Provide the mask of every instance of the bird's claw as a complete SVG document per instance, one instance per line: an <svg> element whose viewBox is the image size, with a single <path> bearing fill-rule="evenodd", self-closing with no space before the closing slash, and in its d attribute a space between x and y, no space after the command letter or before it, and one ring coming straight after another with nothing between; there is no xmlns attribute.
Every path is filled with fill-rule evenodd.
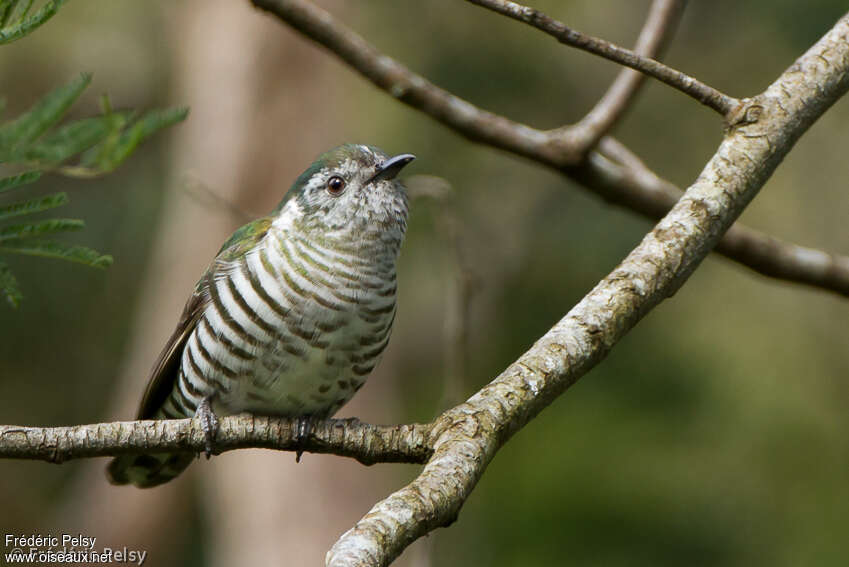
<svg viewBox="0 0 849 567"><path fill-rule="evenodd" d="M296 444L297 448L296 453L296 463L299 463L304 450L304 445L311 434L314 426L312 416L298 416L296 419Z"/></svg>
<svg viewBox="0 0 849 567"><path fill-rule="evenodd" d="M212 409L210 403L210 397L204 397L201 401L197 408L195 416L200 422L205 438L204 452L208 460L213 453L214 443L219 427L219 421Z"/></svg>

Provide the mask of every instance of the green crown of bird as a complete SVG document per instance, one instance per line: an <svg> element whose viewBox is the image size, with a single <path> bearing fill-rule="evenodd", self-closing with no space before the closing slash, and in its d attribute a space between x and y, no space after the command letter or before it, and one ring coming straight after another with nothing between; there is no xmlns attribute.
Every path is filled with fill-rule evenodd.
<svg viewBox="0 0 849 567"><path fill-rule="evenodd" d="M390 157L376 147L348 143L324 153L300 175L271 214L242 226L228 239L197 284L172 335L154 367L138 413L138 419L173 419L199 416L208 438L207 455L218 417L246 412L256 415L319 418L330 417L354 395L378 363L389 339L396 310L396 262L406 230L408 207L406 191L395 175L415 157L409 153ZM111 483L150 487L167 482L181 473L195 458L189 453L118 456L109 463L106 473Z"/></svg>

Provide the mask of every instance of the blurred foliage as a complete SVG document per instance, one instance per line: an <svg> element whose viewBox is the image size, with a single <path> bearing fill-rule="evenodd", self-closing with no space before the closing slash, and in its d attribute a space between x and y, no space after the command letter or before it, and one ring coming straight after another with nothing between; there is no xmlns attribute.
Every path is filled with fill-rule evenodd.
<svg viewBox="0 0 849 567"><path fill-rule="evenodd" d="M843 297L765 279L721 258L709 258L678 293L654 310L592 371L508 442L489 467L454 524L415 544L428 550L430 565L507 567L578 565L845 566L849 560L849 411L848 305ZM445 177L454 189L453 214L463 220L461 242L468 270L481 285L471 302L468 371L458 390L468 396L520 355L638 243L652 222L602 202L556 173L497 151L472 144L386 96L341 65L310 74L292 64L261 68L283 96L314 80L335 97L323 112L312 115L315 131L303 152L311 156L343 141L360 141L419 156L409 171ZM52 425L95 422L116 416L110 408L138 321L164 310L160 303L139 300L162 216L181 190L166 136L157 136L113 175L91 180L63 176L29 185L38 198L57 190L77 191L68 216L85 216L89 226L78 238L122 258L105 274L85 270L63 273L55 264L10 258L9 264L38 299L0 315L0 414L4 423ZM575 121L597 100L618 70L615 65L565 48L525 26L455 0L380 0L355 8L339 2L323 3L376 45L435 82L486 108L547 128ZM47 32L0 50L0 77L18 100L32 100L85 65L123 107L171 106L182 44L165 35L183 33L171 19L173 4L100 1L69 3ZM398 317L384 362L355 400L377 397L376 410L357 417L379 423L426 421L444 409L443 328L446 289L455 276L441 231L444 202L416 200L400 261ZM733 2L690 2L664 61L737 97L759 92L834 23L846 5L838 0ZM841 100L805 135L744 214L743 223L802 244L849 255L849 201L846 197L849 102ZM666 86L649 82L615 133L659 174L685 187L695 178L723 135L719 118ZM78 461L54 467L34 462L0 462L0 526L8 533L44 531L83 473L103 463ZM532 4L579 29L627 45L634 42L649 2L540 0ZM201 563L211 544L201 521L215 522L204 508L169 535L190 551L158 554L154 565ZM419 471L419 467L387 465L369 468L399 475L381 492L386 495ZM335 515L335 506L352 495L331 488L315 514ZM292 179L261 188L269 211ZM285 122L271 125L282 146L293 135ZM166 242L169 260L187 262L178 242ZM298 140L271 157L283 161L306 143ZM303 520L294 509L279 529ZM80 105L91 114L98 103L83 96ZM256 125L269 122L257 100ZM333 468L340 460L310 456ZM210 50L216 45L216 30L209 29ZM213 249L226 236L209 235ZM150 276L170 282L167 270ZM273 162L251 166L273 172ZM245 66L264 62L246 57Z"/></svg>
<svg viewBox="0 0 849 567"><path fill-rule="evenodd" d="M108 99L103 97L103 115L57 124L90 83L92 75L84 74L67 84L42 97L25 113L0 125L0 165L23 167L27 172L0 178L0 193L34 183L46 171L55 171L71 176L92 177L110 172L127 159L140 143L159 130L183 120L188 110L181 108L149 111L140 116L134 111L112 111ZM41 236L79 230L84 227L83 221L76 219L55 219L0 225L0 253L28 255L67 260L94 267L104 268L112 264L112 258L87 247L53 240L39 240ZM18 0L2 0L0 4L0 45L22 38L47 21L65 0L49 0L35 14L29 15L33 5L32 0L22 3ZM68 202L67 193L61 192L0 206L0 220L30 215L64 205ZM23 297L16 278L7 264L0 260L0 292L11 306L18 307Z"/></svg>
<svg viewBox="0 0 849 567"><path fill-rule="evenodd" d="M35 14L30 14L33 6L33 0L0 0L0 45L10 43L24 37L49 20L67 0L48 0Z"/></svg>

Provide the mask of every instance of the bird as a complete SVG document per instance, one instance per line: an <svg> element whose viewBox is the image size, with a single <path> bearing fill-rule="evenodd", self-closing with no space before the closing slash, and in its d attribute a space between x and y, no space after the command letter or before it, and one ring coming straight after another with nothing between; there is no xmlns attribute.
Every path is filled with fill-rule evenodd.
<svg viewBox="0 0 849 567"><path fill-rule="evenodd" d="M297 178L272 213L242 226L225 242L189 298L175 330L155 364L137 415L139 419L177 419L198 416L207 435L207 457L219 416L247 413L255 415L314 419L330 417L361 388L387 346L396 312L396 263L406 231L409 207L405 187L395 176L416 157L411 154L388 155L377 147L360 144L344 144L323 153ZM113 485L158 486L178 476L195 458L191 453L120 455L107 465L107 478Z"/></svg>

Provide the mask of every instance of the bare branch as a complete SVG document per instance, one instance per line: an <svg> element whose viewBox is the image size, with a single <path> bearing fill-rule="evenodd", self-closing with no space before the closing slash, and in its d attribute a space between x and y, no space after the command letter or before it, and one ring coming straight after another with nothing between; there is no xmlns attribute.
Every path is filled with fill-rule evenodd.
<svg viewBox="0 0 849 567"><path fill-rule="evenodd" d="M612 203L626 207L654 219L660 219L681 195L681 191L645 168L637 169L595 151L585 156L564 140L557 130L541 131L484 110L438 87L377 50L325 11L305 0L252 0L254 5L269 12L301 33L328 49L373 83L407 105L423 112L466 138L520 155L557 170ZM833 291L849 297L849 258L791 244L736 224L725 236L716 251L764 275Z"/></svg>
<svg viewBox="0 0 849 567"><path fill-rule="evenodd" d="M655 306L678 290L753 198L797 140L818 117L849 89L849 15L846 16L762 94L747 101L741 119L729 132L701 174L674 207L613 272L605 278L527 352L467 402L443 414L434 425L434 455L416 480L374 506L353 528L344 534L328 553L325 563L332 567L386 566L411 542L439 526L451 523L500 445L605 357L612 347Z"/></svg>
<svg viewBox="0 0 849 567"><path fill-rule="evenodd" d="M508 17L525 23L534 27L557 39L561 43L589 52L646 74L688 95L724 116L728 115L739 105L739 101L685 74L657 61L611 43L579 32L533 8L505 0L467 0L467 1Z"/></svg>
<svg viewBox="0 0 849 567"><path fill-rule="evenodd" d="M637 71L629 68L621 70L608 90L590 112L585 115L578 123L561 128L562 135L572 144L585 153L595 147L598 142L624 114L647 76ZM685 0L654 0L642 30L635 45L634 52L642 56L654 58L663 48L669 39L683 11Z"/></svg>
<svg viewBox="0 0 849 567"><path fill-rule="evenodd" d="M214 446L216 453L249 447L337 454L353 458L365 464L383 462L425 463L431 455L429 440L430 425L373 426L354 419L316 421L308 439L299 444L297 437L297 421L291 419L241 415L221 418ZM0 426L0 458L19 459L38 459L56 463L78 458L175 451L196 453L205 450L205 435L201 426L192 419L102 423L63 427L28 427L8 425Z"/></svg>

